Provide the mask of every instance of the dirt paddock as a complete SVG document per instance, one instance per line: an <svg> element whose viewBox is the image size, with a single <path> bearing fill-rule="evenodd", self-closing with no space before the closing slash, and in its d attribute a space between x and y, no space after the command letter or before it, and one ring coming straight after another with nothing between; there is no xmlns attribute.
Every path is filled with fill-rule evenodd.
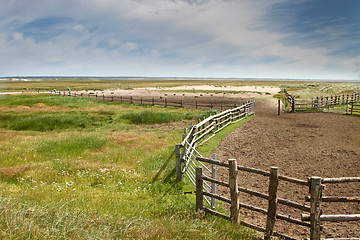
<svg viewBox="0 0 360 240"><path fill-rule="evenodd" d="M257 101L256 110L256 117L247 122L225 138L216 152L218 160L223 161L232 158L237 159L238 165L252 167L264 170L269 170L271 165L279 168L279 174L306 180L309 176L332 177L351 177L360 176L360 117L326 113L288 113L277 116L276 101ZM360 221L346 222L324 223L323 237L360 237ZM278 197L283 198L305 204L304 198L310 194L308 188L280 181ZM327 184L323 196L347 196L358 197L360 193L360 183L343 183L335 185ZM266 193L268 188L268 179L254 174L240 172L239 186ZM358 203L323 203L323 214L360 214L360 208ZM309 229L298 225L291 224L277 219L275 229L282 233L298 238L309 238ZM241 209L241 217L247 221L264 227L266 219L265 215ZM267 209L267 202L244 193L240 193L240 201ZM285 215L300 219L301 211L279 206L279 212ZM227 180L227 170L220 168L217 174L217 179ZM228 194L225 189L219 188L217 193Z"/></svg>

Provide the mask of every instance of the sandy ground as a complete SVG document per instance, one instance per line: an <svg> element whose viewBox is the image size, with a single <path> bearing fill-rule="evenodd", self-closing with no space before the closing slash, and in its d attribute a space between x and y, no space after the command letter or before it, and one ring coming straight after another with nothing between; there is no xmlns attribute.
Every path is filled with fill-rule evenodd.
<svg viewBox="0 0 360 240"><path fill-rule="evenodd" d="M231 86L209 85L195 85L193 86L183 86L168 88L143 88L141 89L148 90L166 90L164 91L173 90L194 90L215 91L227 91L248 92L254 92L269 93L273 95L278 93L282 89L275 87L271 87L267 86L263 87L253 86L243 86L239 87Z"/></svg>
<svg viewBox="0 0 360 240"><path fill-rule="evenodd" d="M216 91L218 94L220 90L223 94L230 98L240 97L245 99L248 98L258 98L259 96L270 97L276 94L282 90L280 88L267 86L263 87L253 86L246 86L236 87L228 86L206 85L186 85L184 86L166 88L158 87L154 88L150 87L146 88L138 88L129 90L119 89L109 89L102 91L97 91L98 93L103 94L108 94L112 93L117 95L130 96L148 96L155 97L167 95L167 96L176 95L180 95L181 90L188 91ZM183 96L200 96L200 92L196 93L186 92ZM82 92L85 93L89 91L78 91L80 93ZM211 93L203 93L203 95L209 94ZM178 93L174 93L175 90ZM212 94L215 96L217 94Z"/></svg>

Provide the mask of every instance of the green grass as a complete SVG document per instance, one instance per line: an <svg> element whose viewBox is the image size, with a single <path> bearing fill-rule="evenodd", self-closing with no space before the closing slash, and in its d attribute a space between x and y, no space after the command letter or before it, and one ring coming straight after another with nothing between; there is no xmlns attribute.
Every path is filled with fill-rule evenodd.
<svg viewBox="0 0 360 240"><path fill-rule="evenodd" d="M0 106L27 106L31 107L37 104L44 104L48 106L61 106L64 108L72 107L75 108L79 108L83 106L89 107L90 105L94 106L94 105L99 103L99 101L95 99L89 98L79 98L67 97L63 97L56 95L25 95L19 94L21 95L9 96L0 98Z"/></svg>
<svg viewBox="0 0 360 240"><path fill-rule="evenodd" d="M126 119L135 124L154 124L167 123L184 120L199 119L206 117L210 115L211 111L201 112L191 113L187 112L187 113L165 112L155 112L147 110L144 111L127 113L125 114L120 116L120 119Z"/></svg>
<svg viewBox="0 0 360 240"><path fill-rule="evenodd" d="M0 127L7 129L21 131L51 131L78 130L101 129L108 128L123 129L128 127L129 123L138 124L148 124L167 123L176 121L196 119L208 116L213 111L199 111L149 106L142 106L123 103L112 102L108 102L87 98L75 98L59 96L45 95L18 95L14 96L8 96L0 99L0 107L6 107L6 111L0 112Z"/></svg>
<svg viewBox="0 0 360 240"><path fill-rule="evenodd" d="M63 201L59 203L50 203L47 205L34 205L19 203L13 201L0 199L0 226L2 230L0 236L3 239L115 239L257 239L252 232L241 227L237 226L218 218L210 217L203 221L198 220L190 208L182 203L188 200L178 196L177 205L165 204L171 212L160 217L156 214L155 219L148 221L144 216L128 217L123 217L105 216L88 210L85 206L80 204L76 205L68 201Z"/></svg>
<svg viewBox="0 0 360 240"><path fill-rule="evenodd" d="M7 129L21 131L27 130L34 131L48 131L59 130L80 129L84 129L94 127L99 127L107 123L112 123L112 118L105 116L93 116L85 114L73 112L68 113L58 113L38 115L25 115L25 116L13 114L0 114L0 126Z"/></svg>
<svg viewBox="0 0 360 240"><path fill-rule="evenodd" d="M85 150L98 149L102 148L106 144L107 140L98 136L86 136L74 137L58 140L54 140L54 139L43 141L40 145L36 150L40 154L54 158L64 158L68 156L77 156L83 153Z"/></svg>
<svg viewBox="0 0 360 240"><path fill-rule="evenodd" d="M202 155L202 156L211 158L212 153L213 153L220 144L223 138L225 137L232 132L241 125L245 123L247 121L253 118L255 116L251 116L234 124L232 124L227 127L215 135L212 139L201 146L197 148L197 152L198 150Z"/></svg>
<svg viewBox="0 0 360 240"><path fill-rule="evenodd" d="M153 125L152 118L163 117L156 123L168 121L169 117L173 121L201 118L210 113L200 111L103 102L91 99L54 96L31 96L6 96L0 100L0 230L0 238L5 239L256 239L253 232L216 217L208 215L203 219L199 219L195 212L195 196L181 194L191 186L184 182L176 183L174 173L174 145L181 141L182 123L173 129L164 125ZM121 118L128 113L132 115L146 115L146 125L135 125L136 121ZM212 150L217 143L211 143Z"/></svg>

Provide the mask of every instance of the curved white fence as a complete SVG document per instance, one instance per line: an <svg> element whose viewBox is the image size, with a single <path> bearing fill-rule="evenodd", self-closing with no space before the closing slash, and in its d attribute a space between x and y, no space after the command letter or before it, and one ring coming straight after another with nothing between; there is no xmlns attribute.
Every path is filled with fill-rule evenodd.
<svg viewBox="0 0 360 240"><path fill-rule="evenodd" d="M247 102L241 106L227 110L207 118L195 125L191 127L181 143L176 146L176 168L177 180L181 181L184 173L195 187L196 185L196 176L195 172L196 167L202 167L208 174L215 175L215 168L210 169L201 162L196 160L197 157L202 157L201 153L198 152L197 147L202 145L216 135L216 134L229 125L237 122L255 114L255 100ZM215 192L214 186L210 186L209 184L204 184L204 191L209 192ZM206 198L206 201L213 207L214 207L210 199Z"/></svg>

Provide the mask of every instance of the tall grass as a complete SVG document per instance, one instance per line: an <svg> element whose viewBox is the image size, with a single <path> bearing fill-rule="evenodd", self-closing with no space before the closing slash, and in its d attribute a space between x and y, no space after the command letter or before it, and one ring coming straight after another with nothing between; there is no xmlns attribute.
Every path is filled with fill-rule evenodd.
<svg viewBox="0 0 360 240"><path fill-rule="evenodd" d="M45 131L77 129L82 129L94 127L98 127L102 126L106 122L112 122L111 118L107 116L93 116L85 114L79 113L59 113L61 114L54 113L56 114L32 115L25 115L25 116L13 114L0 114L0 126L3 128L20 131L28 130L33 131Z"/></svg>
<svg viewBox="0 0 360 240"><path fill-rule="evenodd" d="M191 211L185 207L180 210L173 210L169 204L171 213L161 217L156 216L151 220L140 215L133 217L102 215L88 209L80 205L75 205L69 202L50 203L46 205L37 205L18 203L12 199L0 199L0 235L1 239L259 239L254 236L253 232L232 224L221 219L210 216L207 220L199 221Z"/></svg>
<svg viewBox="0 0 360 240"><path fill-rule="evenodd" d="M95 99L89 98L80 98L64 97L53 95L23 95L19 94L21 95L9 96L0 99L0 106L30 106L28 107L34 106L37 104L44 104L48 106L77 107L87 106L92 105L92 106L98 103L99 101Z"/></svg>
<svg viewBox="0 0 360 240"><path fill-rule="evenodd" d="M184 120L195 119L200 119L200 118L209 116L210 112L211 111L203 112L188 113L166 112L157 112L146 110L144 111L134 113L132 112L124 114L119 117L122 119L126 119L135 124L155 124L166 123Z"/></svg>

